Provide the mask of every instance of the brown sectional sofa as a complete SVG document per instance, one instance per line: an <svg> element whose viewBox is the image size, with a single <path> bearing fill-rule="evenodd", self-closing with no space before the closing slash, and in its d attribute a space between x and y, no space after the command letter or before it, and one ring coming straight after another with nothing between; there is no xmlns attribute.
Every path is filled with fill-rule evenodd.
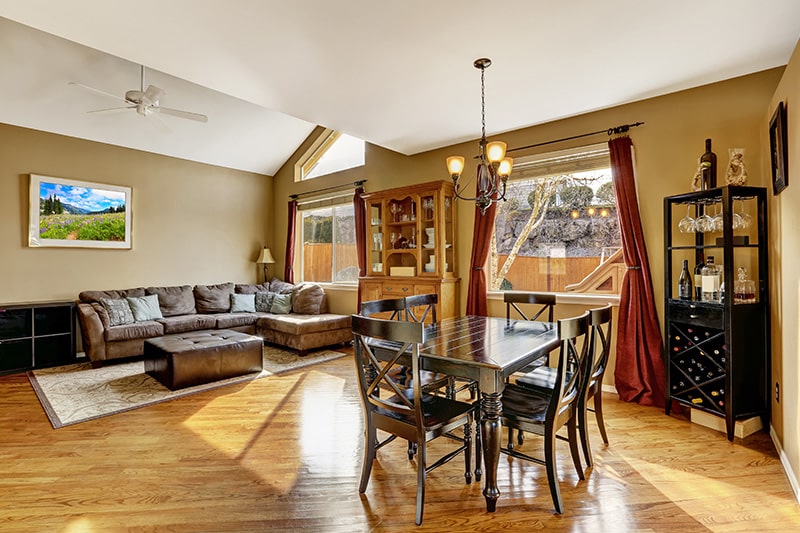
<svg viewBox="0 0 800 533"><path fill-rule="evenodd" d="M293 285L274 279L270 282L257 285L227 283L212 285L154 287L80 292L77 307L84 351L94 366L99 366L106 360L143 355L145 339L193 331L226 329L256 335L268 342L295 349L303 356L309 350L326 346L349 343L352 339L350 316L327 313L324 291L319 285L309 284ZM287 313L271 312L287 310L269 306L276 295L281 293L284 304L291 293L291 310ZM157 309L142 310L135 305L143 302L153 305L157 300ZM251 300L259 303L259 312L249 307ZM131 307L132 315L128 315L125 307Z"/></svg>

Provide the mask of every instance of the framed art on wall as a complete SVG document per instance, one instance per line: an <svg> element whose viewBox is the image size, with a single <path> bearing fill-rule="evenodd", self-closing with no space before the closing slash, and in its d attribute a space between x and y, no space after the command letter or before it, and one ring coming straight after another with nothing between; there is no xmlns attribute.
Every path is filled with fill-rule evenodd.
<svg viewBox="0 0 800 533"><path fill-rule="evenodd" d="M783 102L779 102L778 107L770 120L769 131L771 162L773 190L774 195L778 194L788 186L788 165L787 142L787 127L786 108Z"/></svg>
<svg viewBox="0 0 800 533"><path fill-rule="evenodd" d="M28 241L29 246L113 248L131 249L131 188L30 174L29 236Z"/></svg>

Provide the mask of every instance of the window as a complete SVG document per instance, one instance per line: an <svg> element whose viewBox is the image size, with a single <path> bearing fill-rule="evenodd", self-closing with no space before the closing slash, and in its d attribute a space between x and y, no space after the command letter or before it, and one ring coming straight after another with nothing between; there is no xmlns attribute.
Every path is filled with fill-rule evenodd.
<svg viewBox="0 0 800 533"><path fill-rule="evenodd" d="M508 183L507 201L498 204L490 258L491 290L520 290L552 292L617 293L624 269L615 197L612 184L607 145L602 144L517 159Z"/></svg>
<svg viewBox="0 0 800 533"><path fill-rule="evenodd" d="M326 130L303 156L295 166L295 181L299 181L316 178L344 170L365 165L365 144L363 140L332 130Z"/></svg>
<svg viewBox="0 0 800 533"><path fill-rule="evenodd" d="M330 207L314 207L303 209L302 205L298 207L301 211L302 235L302 250L303 280L311 282L357 284L359 273L357 257L354 208L352 204L341 203Z"/></svg>

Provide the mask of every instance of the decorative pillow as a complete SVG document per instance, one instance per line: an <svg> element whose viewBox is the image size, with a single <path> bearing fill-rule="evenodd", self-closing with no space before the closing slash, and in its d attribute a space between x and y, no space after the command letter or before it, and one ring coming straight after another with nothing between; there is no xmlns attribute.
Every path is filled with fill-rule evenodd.
<svg viewBox="0 0 800 533"><path fill-rule="evenodd" d="M255 294L255 310L258 312L264 312L269 313L276 293L267 291L268 292L259 292Z"/></svg>
<svg viewBox="0 0 800 533"><path fill-rule="evenodd" d="M289 314L292 310L292 305L291 300L292 294L288 293L286 294L276 294L274 297L273 302L270 309L270 312L276 314Z"/></svg>
<svg viewBox="0 0 800 533"><path fill-rule="evenodd" d="M164 317L191 314L196 314L195 302L191 286L186 285L182 286L160 287L148 287L145 291L147 295L157 295L161 311Z"/></svg>
<svg viewBox="0 0 800 533"><path fill-rule="evenodd" d="M324 290L320 285L308 283L304 283L297 286L292 294L292 311L301 314L309 314L318 315L321 311L321 306L324 295Z"/></svg>
<svg viewBox="0 0 800 533"><path fill-rule="evenodd" d="M109 326L113 326L131 324L134 322L134 316L127 299L103 298L99 301L102 307L108 315L108 322Z"/></svg>
<svg viewBox="0 0 800 533"><path fill-rule="evenodd" d="M286 294L292 292L295 286L293 284L282 281L274 277L270 282L270 291L281 294Z"/></svg>
<svg viewBox="0 0 800 533"><path fill-rule="evenodd" d="M255 312L255 294L234 294L236 293L230 295L231 301L231 305L230 312Z"/></svg>
<svg viewBox="0 0 800 533"><path fill-rule="evenodd" d="M160 309L157 295L148 295L150 296L134 297L130 297L126 298L136 322L141 322L163 318L163 316Z"/></svg>
<svg viewBox="0 0 800 533"><path fill-rule="evenodd" d="M234 284L231 282L215 285L198 285L194 287L194 293L196 308L198 313L212 313L229 312L231 303L230 295L233 294Z"/></svg>
<svg viewBox="0 0 800 533"><path fill-rule="evenodd" d="M262 284L235 284L235 293L244 294L255 294L261 292L270 292L270 286L269 282L266 282Z"/></svg>

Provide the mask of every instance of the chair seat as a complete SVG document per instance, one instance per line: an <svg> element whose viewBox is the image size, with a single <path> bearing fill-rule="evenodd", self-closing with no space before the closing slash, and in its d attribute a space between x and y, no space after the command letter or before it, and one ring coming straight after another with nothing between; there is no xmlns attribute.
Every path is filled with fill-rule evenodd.
<svg viewBox="0 0 800 533"><path fill-rule="evenodd" d="M512 420L529 420L536 423L544 423L547 414L547 410L550 400L550 394L543 394L533 389L513 384L510 384L505 387L502 397L503 411L503 416Z"/></svg>
<svg viewBox="0 0 800 533"><path fill-rule="evenodd" d="M473 409L472 405L440 396L430 394L422 395L423 404L422 408L424 421L423 424L427 431L434 431L439 429L446 424L450 424L456 419L467 416ZM403 413L400 413L381 408L377 408L375 412L379 414L408 424L414 427L415 423L413 416L409 416ZM405 393L409 400L413 402L413 389L408 389ZM396 396L389 397L389 401L399 401Z"/></svg>
<svg viewBox="0 0 800 533"><path fill-rule="evenodd" d="M445 387L449 384L450 377L444 374L428 371L420 371L420 375L421 385L424 392L431 392ZM413 385L410 368L405 367L394 367L387 375L395 382L402 387L412 389Z"/></svg>
<svg viewBox="0 0 800 533"><path fill-rule="evenodd" d="M520 377L516 378L516 384L525 387L542 391L550 391L554 388L557 375L557 370L551 367L542 366ZM572 373L567 371L566 376L567 381L571 379Z"/></svg>

